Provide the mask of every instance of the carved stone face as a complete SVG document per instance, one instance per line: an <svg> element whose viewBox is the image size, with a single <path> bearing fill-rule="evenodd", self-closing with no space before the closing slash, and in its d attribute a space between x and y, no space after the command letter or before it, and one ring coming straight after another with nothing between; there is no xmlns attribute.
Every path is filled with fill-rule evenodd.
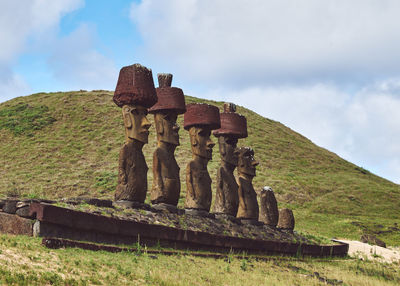
<svg viewBox="0 0 400 286"><path fill-rule="evenodd" d="M174 111L165 111L161 112L158 112L154 114L155 121L158 140L164 142L168 143L179 146L179 131L180 127L176 122L178 114Z"/></svg>
<svg viewBox="0 0 400 286"><path fill-rule="evenodd" d="M149 131L148 131L151 125L147 118L147 108L141 106L125 105L122 108L123 117L124 121L126 135L127 139L135 139L139 141L144 143L148 143L148 139Z"/></svg>
<svg viewBox="0 0 400 286"><path fill-rule="evenodd" d="M210 138L211 133L211 129L207 127L200 127L192 126L189 130L190 137L192 149L192 153L199 156L207 159L210 160L212 159L212 149L215 145L215 144Z"/></svg>
<svg viewBox="0 0 400 286"><path fill-rule="evenodd" d="M240 148L238 163L238 172L252 176L256 176L256 166L260 163L254 159L254 151L250 148Z"/></svg>
<svg viewBox="0 0 400 286"><path fill-rule="evenodd" d="M218 139L220 155L222 160L235 166L239 165L238 164L238 156L237 145L238 139L233 137L227 136L219 136Z"/></svg>

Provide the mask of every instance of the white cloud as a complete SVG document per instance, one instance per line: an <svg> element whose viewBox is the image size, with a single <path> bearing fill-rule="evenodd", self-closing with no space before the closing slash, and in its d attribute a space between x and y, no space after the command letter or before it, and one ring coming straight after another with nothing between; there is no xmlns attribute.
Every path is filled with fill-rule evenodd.
<svg viewBox="0 0 400 286"><path fill-rule="evenodd" d="M56 78L68 84L68 89L108 89L113 88L116 82L118 73L113 61L107 58L95 49L95 39L92 37L97 33L94 29L84 23L69 35L56 41L55 45L51 49L51 55L48 62L50 68Z"/></svg>
<svg viewBox="0 0 400 286"><path fill-rule="evenodd" d="M335 152L342 157L395 182L400 183L400 161L399 157L400 151L400 112L400 78L376 82L353 94L342 91L333 85L321 84L293 86L254 87L238 90L220 88L204 94L199 94L193 91L192 95L206 98L232 101L251 109L264 116L281 122L310 139L318 145Z"/></svg>
<svg viewBox="0 0 400 286"><path fill-rule="evenodd" d="M1 45L0 52L0 89L1 91L0 102L19 96L26 95L30 90L22 77L14 72L11 67L22 52L29 49L28 44L28 39L35 39L40 42L41 38L45 38L57 28L60 20L63 15L80 7L83 5L83 0L56 0L52 1L40 0L22 0L14 1L0 0L0 41Z"/></svg>
<svg viewBox="0 0 400 286"><path fill-rule="evenodd" d="M324 1L316 0L301 1L293 0L255 0L251 1L231 0L178 0L166 1L144 0L139 4L133 4L131 10L131 19L138 25L145 43L143 55L153 60L155 65L161 62L175 68L184 79L216 85L221 84L244 87L251 83L269 83L283 80L292 82L317 79L345 81L367 81L375 75L390 76L400 71L398 63L400 59L400 22L398 18L400 11L400 2L396 0L360 0L346 1L328 0Z"/></svg>
<svg viewBox="0 0 400 286"><path fill-rule="evenodd" d="M151 63L151 67L164 71L173 72L187 94L210 99L232 101L252 109L266 117L280 121L324 147L355 163L392 180L400 183L400 112L400 19L400 0L356 0L348 1L326 0L255 0L251 1L231 0L172 0L168 1L142 0L139 4L133 3L131 7L131 19L137 26L143 38L142 58Z"/></svg>
<svg viewBox="0 0 400 286"><path fill-rule="evenodd" d="M29 86L26 84L22 78L15 74L11 71L7 71L3 72L0 72L0 103L16 97L23 96L29 94L30 90Z"/></svg>
<svg viewBox="0 0 400 286"><path fill-rule="evenodd" d="M82 6L84 0L56 0L52 1L40 0L22 0L14 1L0 0L0 41L2 44L0 51L0 64L9 63L24 49L28 37L41 35L45 35L48 31L57 27L62 16Z"/></svg>

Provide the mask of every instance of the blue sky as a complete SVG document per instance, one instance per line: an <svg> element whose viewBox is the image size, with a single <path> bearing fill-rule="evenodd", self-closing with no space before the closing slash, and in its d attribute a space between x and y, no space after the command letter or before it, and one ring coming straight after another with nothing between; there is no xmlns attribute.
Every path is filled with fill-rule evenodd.
<svg viewBox="0 0 400 286"><path fill-rule="evenodd" d="M153 73L169 72L174 74L174 85L182 88L186 94L209 99L230 101L249 108L266 117L279 121L310 139L318 145L328 149L354 163L400 184L400 37L400 2L395 0L358 0L348 1L326 0L254 0L250 1L230 0L172 0L168 1L144 0L139 1L117 0L24 0L14 1L0 0L0 38L2 45L0 56L0 102L16 97L38 92L103 89L114 90L120 67L138 62L153 69Z"/></svg>

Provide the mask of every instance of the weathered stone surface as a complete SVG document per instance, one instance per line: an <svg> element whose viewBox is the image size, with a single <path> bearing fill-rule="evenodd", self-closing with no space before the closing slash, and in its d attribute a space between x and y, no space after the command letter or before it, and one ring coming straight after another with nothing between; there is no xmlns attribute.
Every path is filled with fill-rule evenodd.
<svg viewBox="0 0 400 286"><path fill-rule="evenodd" d="M215 213L227 214L232 216L236 216L238 209L239 202L238 191L239 186L236 181L235 177L233 173L237 165L238 159L237 153L235 152L237 143L237 139L232 136L224 135L226 136L219 136L218 138L220 155L221 155L221 165L217 172L216 185L216 192L214 205L213 210L214 214Z"/></svg>
<svg viewBox="0 0 400 286"><path fill-rule="evenodd" d="M375 236L376 235L368 234L363 234L360 239L362 241L360 242L367 243L373 245L375 245L386 248L386 243L380 239Z"/></svg>
<svg viewBox="0 0 400 286"><path fill-rule="evenodd" d="M93 198L85 197L78 197L74 198L67 198L61 199L61 203L62 202L69 204L76 205L83 203L86 203L92 205L100 207L105 207L112 208L113 206L113 201L109 200Z"/></svg>
<svg viewBox="0 0 400 286"><path fill-rule="evenodd" d="M215 144L210 138L211 130L208 126L199 127L193 126L189 130L190 138L192 149L193 159L188 164L186 170L186 184L187 188L185 204L185 209L195 209L209 211L211 206L212 195L211 184L212 181L208 172L207 167L208 162L212 157L212 149Z"/></svg>
<svg viewBox="0 0 400 286"><path fill-rule="evenodd" d="M15 213L17 209L16 204L17 206L18 200L6 200L4 205L3 208L3 212L5 212L11 214L15 214Z"/></svg>
<svg viewBox="0 0 400 286"><path fill-rule="evenodd" d="M259 209L257 199L257 195L253 187L252 182L253 179L256 174L256 167L259 163L254 159L254 152L251 148L247 147L243 147L238 149L239 154L238 169L238 176L239 174L238 183L239 187L238 191L239 199L239 206L238 210L237 217L241 219L249 219L258 220L259 214Z"/></svg>
<svg viewBox="0 0 400 286"><path fill-rule="evenodd" d="M32 220L23 218L16 215L11 214L3 213L0 212L0 233L5 233L17 235L27 235L31 236L32 234L32 228L33 222Z"/></svg>
<svg viewBox="0 0 400 286"><path fill-rule="evenodd" d="M224 112L220 113L221 127L218 129L213 131L214 136L228 136L238 138L244 138L248 136L247 131L247 122L246 117L240 114L236 113L236 106L232 103L224 103Z"/></svg>
<svg viewBox="0 0 400 286"><path fill-rule="evenodd" d="M125 143L120 152L119 159L119 169L118 182L115 195L115 201L122 200L135 201L141 203L143 203L146 197L147 189L147 172L148 168L142 150L143 144L137 141L131 141L133 142Z"/></svg>
<svg viewBox="0 0 400 286"><path fill-rule="evenodd" d="M127 208L140 209L149 210L151 209L150 205L143 203L138 202L136 201L122 200L118 200L113 203L113 206L118 207Z"/></svg>
<svg viewBox="0 0 400 286"><path fill-rule="evenodd" d="M117 106L121 107L125 105L139 105L148 108L155 104L157 101L157 96L155 88L151 70L139 64L133 64L135 65L126 66L121 68L117 84L113 98L113 100Z"/></svg>
<svg viewBox="0 0 400 286"><path fill-rule="evenodd" d="M168 227L163 225L159 225L144 223L132 220L120 219L81 212L49 205L35 204L31 204L31 211L37 214L38 221L35 225L35 234L41 236L56 237L100 242L107 243L131 243L137 239L138 234L140 234L140 241L150 245L159 241L161 245L178 247L176 248L204 249L216 251L230 251L231 249L255 253L277 253L296 254L300 253L306 255L320 256L331 255L346 255L349 245L321 246L304 243L300 244L291 242L294 236L278 230L272 230L278 233L283 237L286 237L286 241L276 241L244 238L221 235L217 235L202 231ZM257 226L250 225L244 226L250 234L263 227ZM204 223L208 221L218 224L218 220L211 220L207 218L200 218L192 216L193 219L201 219ZM186 219L189 223L190 218Z"/></svg>
<svg viewBox="0 0 400 286"><path fill-rule="evenodd" d="M289 230L293 230L295 226L295 220L294 215L292 210L287 208L285 208L280 210L279 211L279 216L278 225L277 227L282 229Z"/></svg>
<svg viewBox="0 0 400 286"><path fill-rule="evenodd" d="M31 214L30 216L30 204L26 205L17 209L16 211L16 215L20 216L21 217L33 219L34 218Z"/></svg>
<svg viewBox="0 0 400 286"><path fill-rule="evenodd" d="M157 103L152 106L149 110L150 113L153 113L161 111L169 110L173 110L179 114L183 114L186 110L185 100L183 91L179 88L175 87L171 87L172 79L172 74L158 74L159 87L156 90L158 99Z"/></svg>
<svg viewBox="0 0 400 286"><path fill-rule="evenodd" d="M5 200L0 200L0 209L1 211L5 203Z"/></svg>
<svg viewBox="0 0 400 286"><path fill-rule="evenodd" d="M186 104L186 111L184 115L184 127L187 131L193 126L208 126L210 130L217 129L221 127L220 119L220 115L218 107L212 105L201 103Z"/></svg>
<svg viewBox="0 0 400 286"><path fill-rule="evenodd" d="M260 226L264 223L257 221L259 220L251 219L242 219L240 220L242 224L246 224L251 225Z"/></svg>
<svg viewBox="0 0 400 286"><path fill-rule="evenodd" d="M242 138L247 137L247 129L246 118L243 116L235 113L237 107L232 103L224 103L224 112L220 114L221 122L221 127L218 129L213 131L213 134L218 137L219 149L221 157L221 166L217 172L217 179L215 199L213 213L223 213L233 216L237 215L239 203L238 189L239 187L233 174L234 170L238 164L238 153L236 149L238 138Z"/></svg>
<svg viewBox="0 0 400 286"><path fill-rule="evenodd" d="M178 209L175 205L166 204L164 203L160 203L158 204L154 204L152 205L152 209L154 209L162 211L166 211L172 213L184 213L184 210L182 210Z"/></svg>
<svg viewBox="0 0 400 286"><path fill-rule="evenodd" d="M212 214L205 210L197 209L185 209L185 214L190 215L203 217L210 218L215 218L214 214Z"/></svg>
<svg viewBox="0 0 400 286"><path fill-rule="evenodd" d="M273 191L272 188L268 187L263 187L263 188L260 193L260 210L259 221L260 221L267 225L272 227L276 227L278 222L279 216L279 212L277 202Z"/></svg>
<svg viewBox="0 0 400 286"><path fill-rule="evenodd" d="M176 148L179 144L179 126L176 121L179 114L184 113L186 109L184 95L181 89L170 87L172 79L172 75L161 74L159 77L160 88L157 88L158 102L148 111L154 113L154 117L157 134L157 147L153 155L153 184L150 197L152 204L156 204L163 203L176 206L178 204L181 187L179 173L180 169L176 161L174 154Z"/></svg>

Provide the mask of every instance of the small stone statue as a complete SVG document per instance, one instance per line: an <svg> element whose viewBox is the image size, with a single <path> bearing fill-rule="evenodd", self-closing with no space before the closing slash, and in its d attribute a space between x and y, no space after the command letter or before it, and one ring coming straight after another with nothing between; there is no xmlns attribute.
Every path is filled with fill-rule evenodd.
<svg viewBox="0 0 400 286"><path fill-rule="evenodd" d="M172 74L158 74L159 88L156 89L157 93L158 101L154 106L149 109L149 112L154 114L157 136L157 147L153 155L153 186L151 192L151 201L153 205L164 206L165 203L167 208L171 206L176 207L178 203L180 192L180 188L179 167L175 159L174 152L179 143L179 126L176 122L178 114L182 114L186 111L184 94L181 88L171 87L172 78Z"/></svg>
<svg viewBox="0 0 400 286"><path fill-rule="evenodd" d="M188 104L186 107L187 111L184 115L184 128L189 131L193 159L188 164L186 170L186 182L187 188L185 204L185 209L198 211L209 212L212 198L211 183L212 182L207 169L208 161L212 159L212 149L215 144L210 138L211 130L220 128L220 122L219 109L214 106L206 104Z"/></svg>
<svg viewBox="0 0 400 286"><path fill-rule="evenodd" d="M243 138L247 137L247 125L246 118L239 114L235 113L236 109L235 105L231 103L224 103L224 112L220 114L221 122L221 128L213 131L213 134L218 137L219 149L221 157L221 166L217 172L217 183L215 200L213 208L213 213L220 214L236 217L239 203L238 190L239 187L233 173L238 163L238 153L236 149L238 138Z"/></svg>
<svg viewBox="0 0 400 286"><path fill-rule="evenodd" d="M294 215L292 210L287 208L285 208L280 210L279 211L279 219L277 227L288 231L293 231L295 226L295 220Z"/></svg>
<svg viewBox="0 0 400 286"><path fill-rule="evenodd" d="M260 192L260 208L259 221L260 221L269 226L275 228L278 222L279 214L277 202L273 191L271 187L264 186Z"/></svg>
<svg viewBox="0 0 400 286"><path fill-rule="evenodd" d="M130 66L124 67L120 70L119 78L113 99L116 104L122 108L122 112L125 129L125 143L121 149L119 156L119 166L118 183L115 195L115 200L127 205L131 202L143 203L146 197L147 189L147 172L148 168L142 150L143 147L148 141L150 123L147 119L147 109L157 102L157 96L152 76L152 71L139 64L135 64Z"/></svg>
<svg viewBox="0 0 400 286"><path fill-rule="evenodd" d="M253 187L252 182L253 179L256 174L256 167L259 163L255 160L254 156L254 152L252 148L246 147L239 148L238 173L238 183L239 187L238 191L239 199L239 206L238 210L237 217L241 219L245 222L247 220L253 221L257 221L259 216L259 209L257 199L257 195Z"/></svg>

